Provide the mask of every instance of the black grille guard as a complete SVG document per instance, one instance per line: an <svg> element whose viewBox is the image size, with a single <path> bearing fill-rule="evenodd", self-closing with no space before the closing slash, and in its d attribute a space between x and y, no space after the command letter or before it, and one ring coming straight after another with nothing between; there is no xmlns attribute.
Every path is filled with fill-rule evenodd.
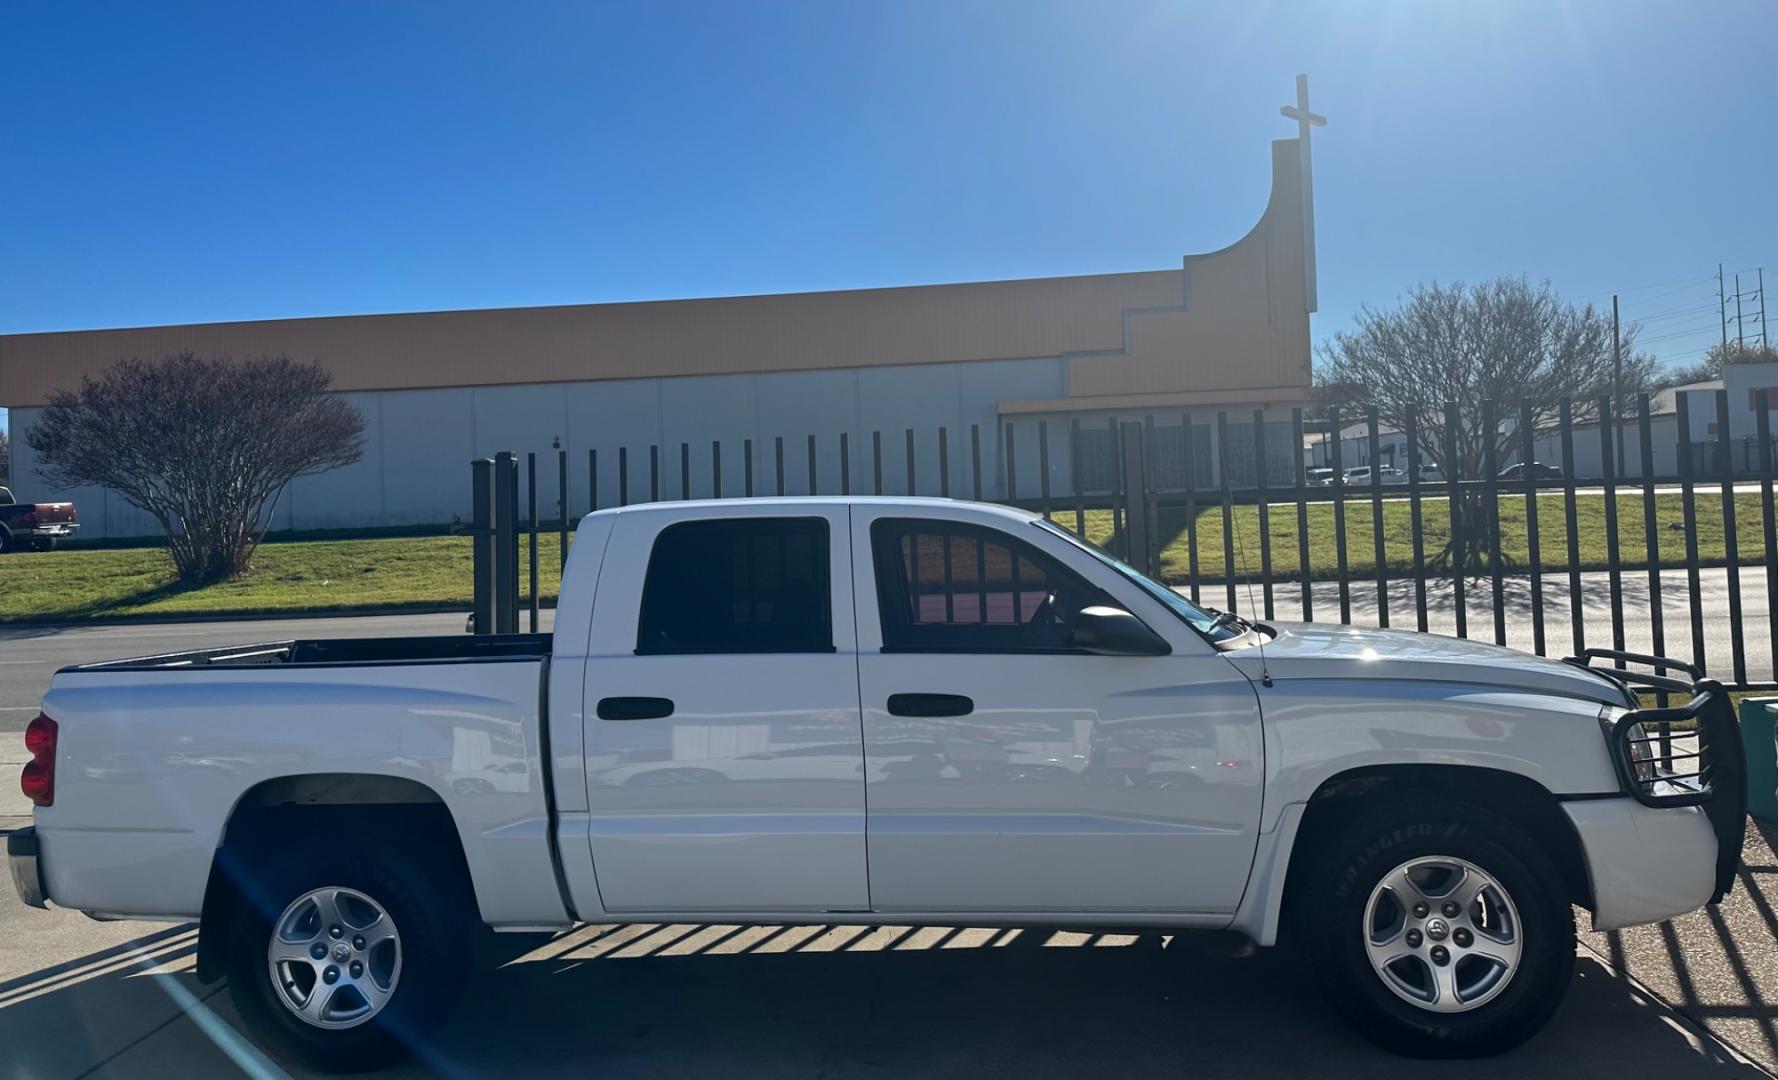
<svg viewBox="0 0 1778 1080"><path fill-rule="evenodd" d="M1565 660L1604 678L1630 693L1636 687L1688 697L1687 703L1678 706L1634 709L1618 718L1609 735L1613 762L1625 790L1645 805L1653 807L1700 806L1718 839L1717 874L1711 903L1719 902L1731 890L1741 859L1747 820L1746 764L1738 719L1729 693L1699 667L1683 660L1593 647ZM1670 766L1677 760L1696 766L1690 772L1653 768L1647 775L1639 774L1634 753L1635 746L1648 747L1662 738L1651 733L1652 725L1696 721L1698 750L1657 758ZM1685 673L1689 679L1627 668L1594 666L1597 659Z"/></svg>

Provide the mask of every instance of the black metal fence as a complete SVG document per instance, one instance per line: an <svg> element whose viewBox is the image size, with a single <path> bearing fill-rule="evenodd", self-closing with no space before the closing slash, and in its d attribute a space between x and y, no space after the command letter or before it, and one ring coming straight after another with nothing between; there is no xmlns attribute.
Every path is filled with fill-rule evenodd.
<svg viewBox="0 0 1778 1080"><path fill-rule="evenodd" d="M1509 432L1504 450L1490 439L1477 477L1447 466L1439 480L1423 480L1422 434L1439 431L1444 462L1455 462L1466 411L1455 402L1401 417L1400 430L1386 430L1374 407L1361 415L1367 461L1378 462L1385 437L1403 447L1402 482L1392 485L1373 467L1366 485L1313 485L1305 472L1305 414L1206 414L1048 423L899 433L899 475L886 475L885 432L803 441L805 476L787 475L786 439L709 444L703 496L910 494L985 499L1042 512L1203 602L1263 618L1408 627L1564 655L1595 646L1686 656L1735 689L1778 689L1778 590L1773 441L1765 390L1758 392L1749 432L1732 433L1728 394L1716 390L1713 437L1695 441L1685 394L1673 415L1655 417L1645 394L1628 416L1614 416L1611 400L1478 404L1480 430ZM517 460L511 455L476 463L477 627L512 632L518 623L518 536L528 534L531 626L537 621L537 454L528 455L528 521L519 520ZM676 446L618 447L615 490L600 491L600 451L587 451L584 492L593 509L693 495L694 463L707 451L683 441ZM569 542L570 458L557 451L554 522L564 562ZM1501 476L1503 466L1532 460L1560 467L1558 477ZM1478 560L1453 571L1448 537L1472 536ZM1758 517L1758 544L1741 544L1737 525ZM1336 478L1345 466L1338 438L1329 446ZM816 465L837 449L837 475ZM739 452L739 485L723 459ZM1338 433L1346 421L1335 412L1325 426ZM1615 463L1634 442L1621 473ZM1501 541L1510 518L1511 550Z"/></svg>

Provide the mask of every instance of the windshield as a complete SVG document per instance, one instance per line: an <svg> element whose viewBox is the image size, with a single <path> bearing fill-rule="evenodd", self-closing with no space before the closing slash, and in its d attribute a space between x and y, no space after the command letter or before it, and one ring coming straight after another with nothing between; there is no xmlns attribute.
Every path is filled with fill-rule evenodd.
<svg viewBox="0 0 1778 1080"><path fill-rule="evenodd" d="M1200 606L1089 541L1043 518L1037 518L1033 523L1059 536L1117 572L1166 606L1180 618L1213 642L1227 641L1244 635L1253 625L1235 615Z"/></svg>

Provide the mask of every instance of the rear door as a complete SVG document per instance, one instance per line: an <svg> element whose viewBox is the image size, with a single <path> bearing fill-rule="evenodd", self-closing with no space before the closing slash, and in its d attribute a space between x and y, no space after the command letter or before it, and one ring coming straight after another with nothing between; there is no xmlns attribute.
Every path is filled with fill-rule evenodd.
<svg viewBox="0 0 1778 1080"><path fill-rule="evenodd" d="M875 910L887 912L1233 912L1241 897L1253 858L1262 791L1263 752L1257 696L1244 677L1181 619L1111 569L1028 520L962 507L909 518L906 507L861 503L854 508L855 592L859 598L860 689L865 725L871 893ZM1068 626L1075 611L1106 603L1136 614L1174 647L1167 656L1104 656L1070 647Z"/></svg>
<svg viewBox="0 0 1778 1080"><path fill-rule="evenodd" d="M844 505L814 503L805 508L715 507L688 521L682 508L620 514L599 579L586 679L586 765L593 863L601 901L608 911L760 912L863 911L870 906L866 874L862 731L858 697L848 517Z"/></svg>

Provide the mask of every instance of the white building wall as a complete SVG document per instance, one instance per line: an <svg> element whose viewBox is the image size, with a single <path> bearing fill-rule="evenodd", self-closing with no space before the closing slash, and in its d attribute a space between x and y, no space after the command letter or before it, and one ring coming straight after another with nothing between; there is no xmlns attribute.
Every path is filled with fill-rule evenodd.
<svg viewBox="0 0 1778 1080"><path fill-rule="evenodd" d="M921 495L939 491L938 429L948 428L950 489L956 496L970 496L969 425L980 425L984 494L995 498L1002 490L998 402L1066 396L1065 371L1060 357L854 369L351 393L365 420L363 459L351 466L293 482L275 510L273 529L298 530L441 524L469 518L469 461L505 450L537 453L540 517L554 518L557 474L553 439L568 451L570 514L589 511L588 450L597 450L599 506L617 504L619 447L628 447L628 501L645 501L650 495L650 446L658 446L660 497L677 499L683 490L680 443L689 444L691 495L713 495L711 442L721 441L724 495L744 492L743 441L752 438L754 493L776 493L775 438L783 436L786 493L808 491L808 435L817 436L816 473L822 493L839 491L839 434L848 434L851 491L875 490L871 432L882 431L883 491L900 494L907 488L906 431L914 430L916 487ZM42 410L21 407L11 412L15 487L21 499L71 499L78 504L84 538L143 536L159 532L153 520L103 488L52 489L36 472L37 460L23 438ZM1019 447L1021 494L1037 494L1035 420L1028 441ZM1052 472L1067 484L1066 421L1052 422Z"/></svg>

